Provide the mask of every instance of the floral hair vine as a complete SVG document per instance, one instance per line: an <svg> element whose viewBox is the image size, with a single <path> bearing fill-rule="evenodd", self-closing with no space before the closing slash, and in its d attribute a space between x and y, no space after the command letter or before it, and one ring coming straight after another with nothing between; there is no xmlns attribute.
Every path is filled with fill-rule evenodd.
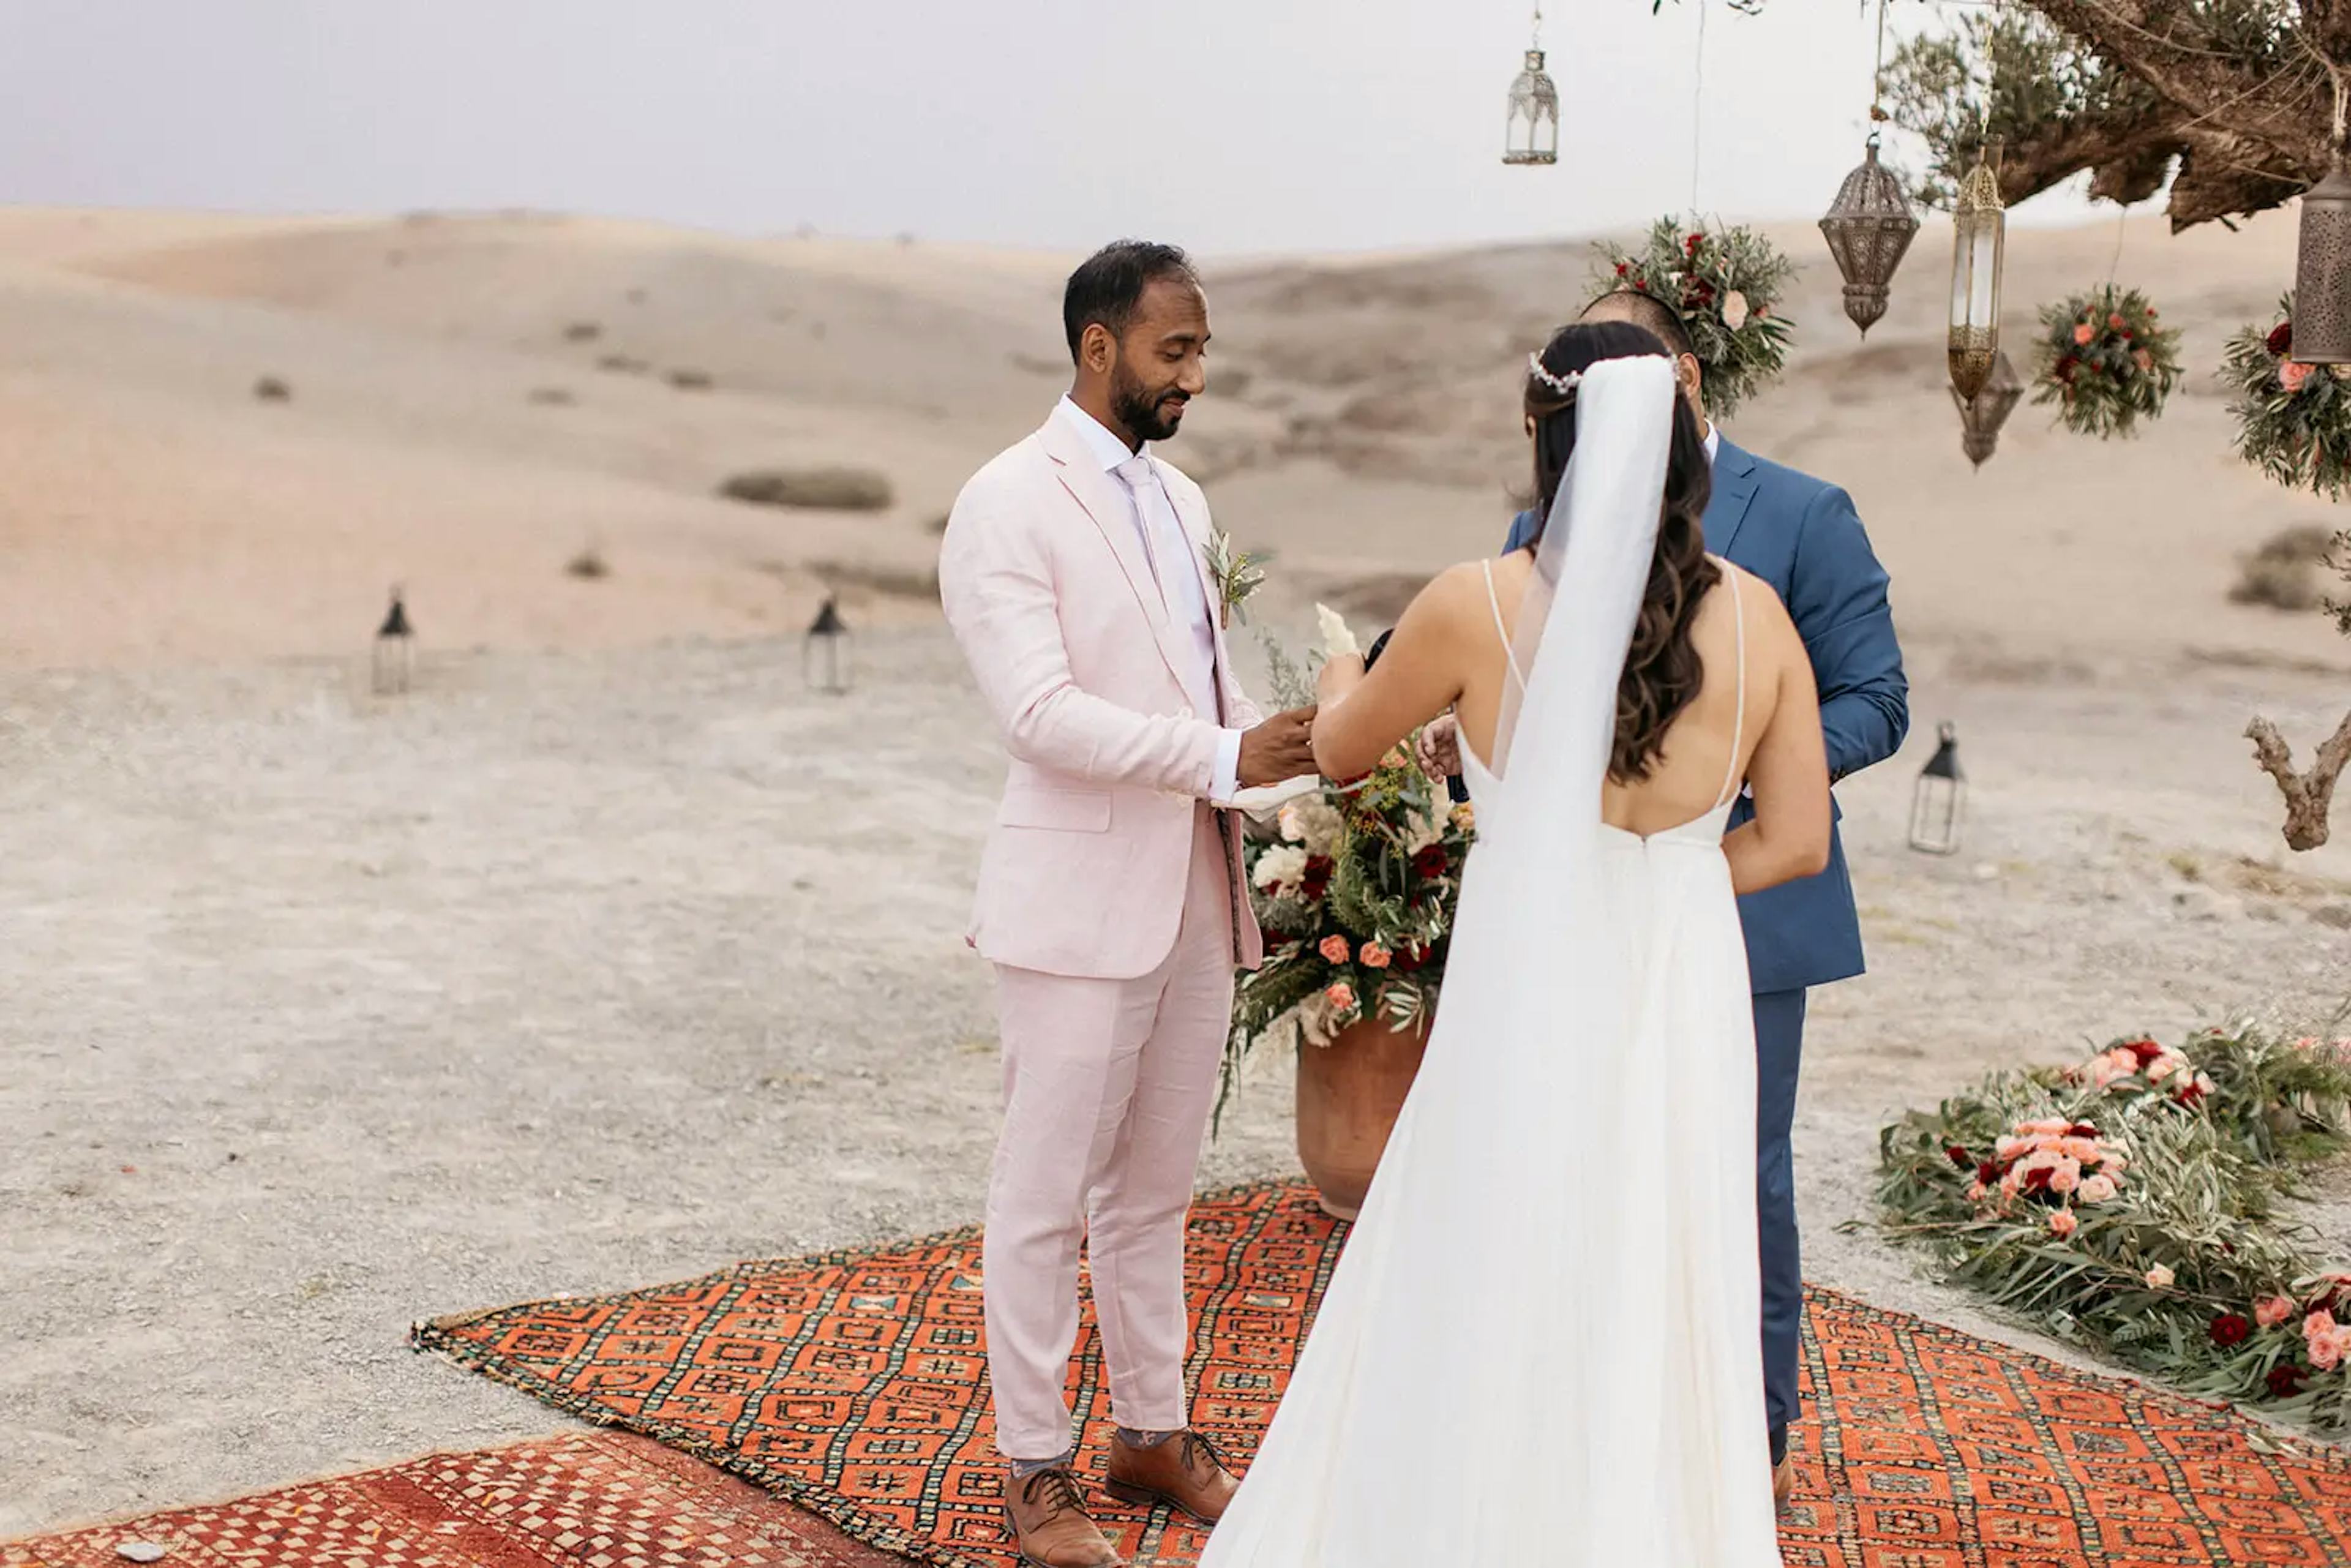
<svg viewBox="0 0 2351 1568"><path fill-rule="evenodd" d="M1529 354L1530 375L1562 399L1573 395L1583 379L1582 371L1572 371L1563 376L1553 373L1543 364L1540 350Z"/></svg>

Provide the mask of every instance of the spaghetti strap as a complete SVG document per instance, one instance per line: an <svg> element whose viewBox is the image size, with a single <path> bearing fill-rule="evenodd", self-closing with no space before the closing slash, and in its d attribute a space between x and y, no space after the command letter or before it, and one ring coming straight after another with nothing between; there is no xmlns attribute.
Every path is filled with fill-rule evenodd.
<svg viewBox="0 0 2351 1568"><path fill-rule="evenodd" d="M1526 685L1525 678L1518 664L1509 631L1499 608L1492 570L1492 560L1487 559L1480 563L1484 572L1487 593L1495 625L1501 643L1509 673L1522 692Z"/></svg>
<svg viewBox="0 0 2351 1568"><path fill-rule="evenodd" d="M1743 602L1736 567L1729 567L1725 575L1734 603L1736 643L1735 723L1725 781L1718 796L1715 810L1720 810L1734 799L1740 781L1747 683L1747 650Z"/></svg>

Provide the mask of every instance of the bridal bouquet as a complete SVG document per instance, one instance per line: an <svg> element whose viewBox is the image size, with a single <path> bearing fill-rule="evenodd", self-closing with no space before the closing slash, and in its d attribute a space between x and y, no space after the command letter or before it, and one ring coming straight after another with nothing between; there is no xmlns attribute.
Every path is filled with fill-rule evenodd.
<svg viewBox="0 0 2351 1568"><path fill-rule="evenodd" d="M1441 986L1462 869L1475 829L1470 807L1451 803L1444 786L1419 768L1408 742L1391 750L1368 776L1342 784L1326 781L1283 804L1269 831L1251 834L1245 848L1247 883L1268 946L1263 967L1240 979L1226 1064L1228 1088L1250 1051L1269 1039L1291 1046L1326 1047L1347 1027L1373 1019L1397 1031L1425 1027ZM1278 693L1286 703L1311 701L1303 676L1275 645L1268 644ZM1326 613L1326 643L1353 643L1343 623Z"/></svg>
<svg viewBox="0 0 2351 1568"><path fill-rule="evenodd" d="M2326 1429L2351 1427L2351 1275L2322 1269L2305 1251L2313 1238L2280 1201L2298 1190L2302 1172L2351 1146L2351 1045L2210 1030L2175 1048L2144 1039L2122 1041L2074 1067L1998 1075L1930 1113L1914 1113L1883 1134L1880 1194L1891 1234L1931 1248L1954 1279L2061 1338L2104 1352L2200 1395L2250 1400Z"/></svg>

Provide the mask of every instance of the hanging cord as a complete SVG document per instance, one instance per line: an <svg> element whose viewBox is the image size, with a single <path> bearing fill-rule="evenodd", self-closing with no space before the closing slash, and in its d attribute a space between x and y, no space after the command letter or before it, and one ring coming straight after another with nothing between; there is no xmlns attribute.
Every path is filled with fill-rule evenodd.
<svg viewBox="0 0 2351 1568"><path fill-rule="evenodd" d="M2127 207L2118 211L2117 232L2109 268L2108 287L2111 291L2115 286L2118 273L2119 262L2124 250L2127 229Z"/></svg>
<svg viewBox="0 0 2351 1568"><path fill-rule="evenodd" d="M1877 11L1876 40L1873 78L1872 102L1869 116L1872 125L1871 136L1874 141L1877 135L1876 127L1889 119L1883 107L1885 70L1887 0L1879 0Z"/></svg>
<svg viewBox="0 0 2351 1568"><path fill-rule="evenodd" d="M1694 220L1700 211L1700 178L1702 161L1704 114L1704 68L1708 8L1706 0L1698 0L1697 46L1692 125L1690 214Z"/></svg>

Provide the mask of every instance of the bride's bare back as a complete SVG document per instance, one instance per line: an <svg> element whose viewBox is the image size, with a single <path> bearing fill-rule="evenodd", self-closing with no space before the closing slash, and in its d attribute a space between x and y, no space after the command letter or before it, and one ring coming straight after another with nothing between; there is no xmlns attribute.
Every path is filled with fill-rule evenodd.
<svg viewBox="0 0 2351 1568"><path fill-rule="evenodd" d="M1747 779L1756 800L1756 820L1725 841L1741 892L1816 872L1826 861L1830 818L1824 750L1809 659L1783 606L1767 585L1724 561L1721 578L1698 608L1690 633L1703 672L1698 693L1671 724L1647 779L1605 784L1602 817L1610 825L1646 837L1698 820L1718 805L1725 777ZM1326 772L1343 779L1364 771L1398 738L1450 708L1458 720L1462 743L1480 758L1489 758L1513 672L1507 653L1534 568L1531 554L1457 566L1435 580L1406 612L1376 668L1357 684L1344 668L1332 673L1315 729L1316 756ZM1739 678L1742 614L1746 679Z"/></svg>

